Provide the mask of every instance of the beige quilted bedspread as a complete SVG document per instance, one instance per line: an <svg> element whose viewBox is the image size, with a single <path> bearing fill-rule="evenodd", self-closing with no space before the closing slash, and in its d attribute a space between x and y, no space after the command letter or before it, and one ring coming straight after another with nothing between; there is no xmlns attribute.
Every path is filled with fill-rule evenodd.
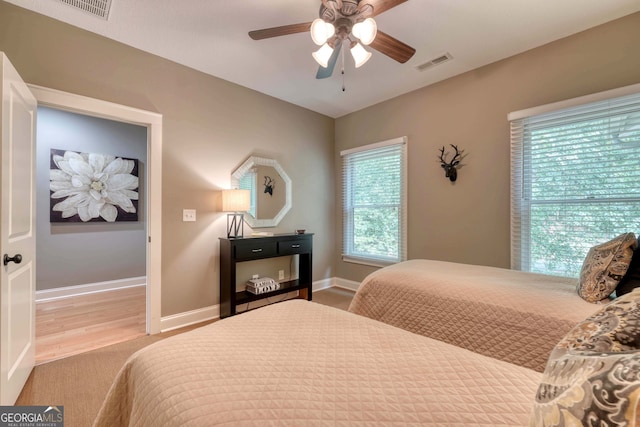
<svg viewBox="0 0 640 427"><path fill-rule="evenodd" d="M602 307L585 301L576 294L576 279L562 278L506 269L428 260L411 260L381 269L368 276L361 284L349 308L351 312L371 318L492 357L543 372L551 350L572 327Z"/></svg>
<svg viewBox="0 0 640 427"><path fill-rule="evenodd" d="M540 374L531 370L509 364L334 308L302 300L292 300L257 309L156 343L134 354L122 368L106 398L94 426L125 426L357 426L527 426Z"/></svg>

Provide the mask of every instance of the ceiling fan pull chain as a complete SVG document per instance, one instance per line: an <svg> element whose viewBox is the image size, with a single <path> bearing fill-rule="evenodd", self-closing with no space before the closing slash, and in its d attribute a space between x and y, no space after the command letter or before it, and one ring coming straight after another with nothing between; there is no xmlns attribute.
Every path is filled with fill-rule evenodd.
<svg viewBox="0 0 640 427"><path fill-rule="evenodd" d="M344 49L342 49L341 52L341 60L342 64L341 68L342 82L342 91L344 92L346 91L345 80L345 70L344 63L345 65L344 58ZM341 42L344 43L344 41Z"/></svg>

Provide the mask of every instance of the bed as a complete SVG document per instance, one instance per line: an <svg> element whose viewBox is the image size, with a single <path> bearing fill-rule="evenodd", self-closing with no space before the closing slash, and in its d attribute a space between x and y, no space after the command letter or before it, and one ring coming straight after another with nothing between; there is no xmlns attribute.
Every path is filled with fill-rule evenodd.
<svg viewBox="0 0 640 427"><path fill-rule="evenodd" d="M352 426L375 425L400 426L522 426L528 424L541 373L491 358L351 313L304 300L292 300L257 309L153 344L132 355L118 374L95 421L95 426L263 426L267 425Z"/></svg>
<svg viewBox="0 0 640 427"><path fill-rule="evenodd" d="M426 336L540 372L544 371L550 352L562 337L575 325L603 306L587 302L576 293L576 280L499 268L429 260L410 260L381 269L369 275L361 284L350 306L349 311Z"/></svg>

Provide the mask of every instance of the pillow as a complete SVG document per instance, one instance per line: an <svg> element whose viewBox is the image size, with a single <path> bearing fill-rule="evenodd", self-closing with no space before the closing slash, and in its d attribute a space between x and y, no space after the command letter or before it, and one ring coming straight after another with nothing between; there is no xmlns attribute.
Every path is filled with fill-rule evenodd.
<svg viewBox="0 0 640 427"><path fill-rule="evenodd" d="M573 328L556 346L551 354L536 394L530 425L547 427L554 426L617 426L640 427L640 419L636 413L640 408L640 289L620 297Z"/></svg>
<svg viewBox="0 0 640 427"><path fill-rule="evenodd" d="M632 291L635 287L640 287L640 249L636 249L635 251L629 267L625 275L620 282L616 288L616 295L619 297L627 293Z"/></svg>
<svg viewBox="0 0 640 427"><path fill-rule="evenodd" d="M633 253L637 246L637 239L633 233L624 233L609 241L591 248L584 260L577 289L579 296L589 302L598 302L607 299L614 291L616 287L626 272L632 259Z"/></svg>

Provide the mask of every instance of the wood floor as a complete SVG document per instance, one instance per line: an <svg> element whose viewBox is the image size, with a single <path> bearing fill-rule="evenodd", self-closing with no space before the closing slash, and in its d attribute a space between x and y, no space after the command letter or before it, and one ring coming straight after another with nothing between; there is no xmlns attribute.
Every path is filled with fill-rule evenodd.
<svg viewBox="0 0 640 427"><path fill-rule="evenodd" d="M36 365L136 338L146 334L146 288L141 286L122 289L36 303Z"/></svg>

